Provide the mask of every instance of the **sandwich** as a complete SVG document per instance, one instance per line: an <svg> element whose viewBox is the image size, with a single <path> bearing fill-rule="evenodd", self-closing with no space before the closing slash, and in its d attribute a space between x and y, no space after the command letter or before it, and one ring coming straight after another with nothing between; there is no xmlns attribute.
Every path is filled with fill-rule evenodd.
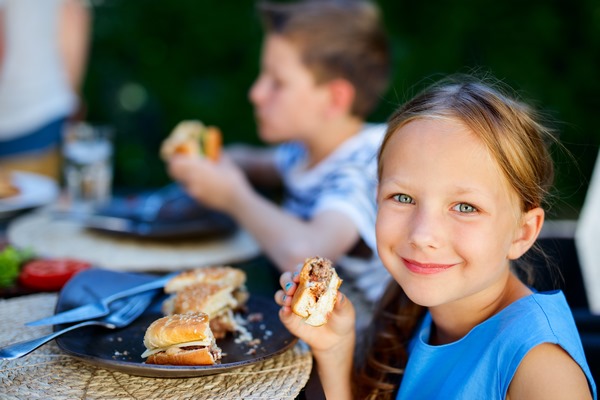
<svg viewBox="0 0 600 400"><path fill-rule="evenodd" d="M338 276L330 260L320 257L313 257L305 260L299 276L299 285L292 299L291 307L293 312L300 317L305 318L306 323L313 326L320 326L326 323L330 314L334 307L337 297L337 293L342 281Z"/></svg>
<svg viewBox="0 0 600 400"><path fill-rule="evenodd" d="M246 275L244 271L240 269L227 266L214 266L210 267L198 268L179 273L167 282L163 290L167 293L175 293L195 284L202 283L215 283L227 285L236 288L243 288L246 281Z"/></svg>
<svg viewBox="0 0 600 400"><path fill-rule="evenodd" d="M19 188L15 186L12 180L11 173L7 171L0 169L0 199L6 198L18 195L20 192Z"/></svg>
<svg viewBox="0 0 600 400"><path fill-rule="evenodd" d="M234 313L243 310L248 299L249 295L245 286L246 275L242 270L224 266L216 267L201 268L181 273L170 280L165 286L165 292L172 295L162 303L162 310L165 315L194 313L199 312L206 313L210 319L210 327L216 339L224 338L228 333L242 330L236 321Z"/></svg>
<svg viewBox="0 0 600 400"><path fill-rule="evenodd" d="M196 313L183 315L173 315L161 318L155 321L147 328L144 338L144 343L146 350L141 357L147 358L146 363L151 364L184 365L212 365L218 362L221 358L222 351L217 345L213 334L210 328L208 315L204 313Z"/></svg>
<svg viewBox="0 0 600 400"><path fill-rule="evenodd" d="M197 120L186 120L180 122L163 142L160 151L161 158L166 161L176 154L189 155L202 155L215 162L219 159L222 143L222 136L221 132L217 127L211 126L206 126L201 122Z"/></svg>

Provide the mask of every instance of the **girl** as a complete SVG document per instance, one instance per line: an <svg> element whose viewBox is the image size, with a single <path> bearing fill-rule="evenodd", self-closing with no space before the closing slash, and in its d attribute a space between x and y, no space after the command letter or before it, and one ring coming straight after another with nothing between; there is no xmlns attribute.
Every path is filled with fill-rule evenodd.
<svg viewBox="0 0 600 400"><path fill-rule="evenodd" d="M377 246L380 258L395 280L382 300L373 325L372 339L365 360L356 376L352 377L353 351L355 340L353 305L341 294L327 325L317 328L306 325L289 308L298 280L297 275L283 274L276 300L282 307L279 317L289 330L311 346L324 390L328 398L387 398L422 399L503 399L596 398L596 390L570 310L561 292L537 293L521 281L512 264L534 244L544 221L542 201L549 188L553 174L552 162L545 143L551 132L537 121L531 109L481 81L464 78L448 80L433 86L402 106L391 118L379 155L378 215L376 224Z"/></svg>

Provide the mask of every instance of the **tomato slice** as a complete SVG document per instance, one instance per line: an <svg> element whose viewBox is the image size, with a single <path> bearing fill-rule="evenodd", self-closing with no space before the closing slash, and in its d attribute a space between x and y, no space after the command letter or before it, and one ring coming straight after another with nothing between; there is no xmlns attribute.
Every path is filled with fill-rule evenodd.
<svg viewBox="0 0 600 400"><path fill-rule="evenodd" d="M19 282L24 286L32 289L48 291L59 291L69 279L78 272L91 267L91 263L73 259L39 259L28 262L24 265L19 276Z"/></svg>

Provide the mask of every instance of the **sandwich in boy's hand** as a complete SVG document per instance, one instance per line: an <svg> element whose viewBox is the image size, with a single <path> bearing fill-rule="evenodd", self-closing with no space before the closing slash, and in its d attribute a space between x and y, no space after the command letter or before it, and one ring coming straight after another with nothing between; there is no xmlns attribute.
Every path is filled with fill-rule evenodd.
<svg viewBox="0 0 600 400"><path fill-rule="evenodd" d="M197 120L186 120L179 123L161 145L160 154L162 159L166 161L176 154L191 155L203 155L209 159L215 161L219 159L222 142L222 136L221 132L217 127L211 126L206 126L201 122Z"/></svg>
<svg viewBox="0 0 600 400"><path fill-rule="evenodd" d="M291 307L293 312L299 316L305 318L306 323L313 326L320 326L327 322L329 314L333 309L336 301L338 289L343 281L338 276L330 260L320 257L313 257L305 260L299 276L299 285L292 299Z"/></svg>
<svg viewBox="0 0 600 400"><path fill-rule="evenodd" d="M220 266L214 267L200 268L184 272L171 279L165 286L165 292L173 294L163 302L162 310L165 315L201 312L208 314L210 321L210 326L216 339L224 338L228 333L242 330L235 321L234 312L243 309L249 297L245 284L246 276L244 271L230 267Z"/></svg>
<svg viewBox="0 0 600 400"><path fill-rule="evenodd" d="M142 355L148 364L185 365L214 365L221 357L221 350L216 344L214 336L210 328L208 315L204 313L195 313L182 315L173 315L161 318L155 321L147 328L144 338L144 344L147 350Z"/></svg>

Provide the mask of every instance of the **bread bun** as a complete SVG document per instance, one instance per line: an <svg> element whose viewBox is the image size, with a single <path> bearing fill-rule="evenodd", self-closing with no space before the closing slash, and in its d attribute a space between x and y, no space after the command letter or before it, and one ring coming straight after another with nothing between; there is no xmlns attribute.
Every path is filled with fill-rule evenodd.
<svg viewBox="0 0 600 400"><path fill-rule="evenodd" d="M233 316L233 312L243 309L250 295L245 287L246 275L243 270L230 267L219 266L202 268L183 272L171 279L165 286L165 292L173 294L162 303L162 311L165 315L201 312L208 314L210 321L210 327L216 339L226 336L228 332L233 332L240 329Z"/></svg>
<svg viewBox="0 0 600 400"><path fill-rule="evenodd" d="M246 275L243 270L227 266L216 266L212 267L199 268L182 272L174 277L165 285L164 290L167 293L174 293L180 291L186 287L199 283L217 283L223 285L227 285L236 288L243 286L246 281Z"/></svg>
<svg viewBox="0 0 600 400"><path fill-rule="evenodd" d="M148 349L165 348L175 344L190 342L201 341L212 338L212 333L209 327L209 316L204 313L196 313L194 314L176 314L160 318L152 323L147 329L144 338L144 344Z"/></svg>
<svg viewBox="0 0 600 400"><path fill-rule="evenodd" d="M169 365L214 365L219 358L216 357L209 347L197 348L199 349L188 350L177 348L170 349L166 351L153 354L147 358L146 363L150 364Z"/></svg>
<svg viewBox="0 0 600 400"><path fill-rule="evenodd" d="M184 314L177 314L161 318L155 321L147 328L144 338L144 344L147 349L141 357L148 357L146 362L152 364L195 365L208 365L215 364L221 357L221 349L217 347L214 337L209 325L209 317L206 313Z"/></svg>
<svg viewBox="0 0 600 400"><path fill-rule="evenodd" d="M329 314L333 310L337 296L337 292L342 282L338 276L330 260L320 257L315 257L306 259L299 276L299 285L293 297L291 306L292 310L295 314L304 318L306 323L313 326L321 326L327 322Z"/></svg>
<svg viewBox="0 0 600 400"><path fill-rule="evenodd" d="M234 288L224 285L199 283L188 287L178 292L164 302L162 310L164 314L182 314L198 312L205 312L211 319L218 315L222 310L235 308L238 306L238 302L232 294Z"/></svg>
<svg viewBox="0 0 600 400"><path fill-rule="evenodd" d="M180 122L163 142L160 151L161 158L166 161L176 154L191 155L202 155L214 161L218 160L222 144L222 136L221 132L217 127L211 126L207 127L201 122L197 120L186 120Z"/></svg>

